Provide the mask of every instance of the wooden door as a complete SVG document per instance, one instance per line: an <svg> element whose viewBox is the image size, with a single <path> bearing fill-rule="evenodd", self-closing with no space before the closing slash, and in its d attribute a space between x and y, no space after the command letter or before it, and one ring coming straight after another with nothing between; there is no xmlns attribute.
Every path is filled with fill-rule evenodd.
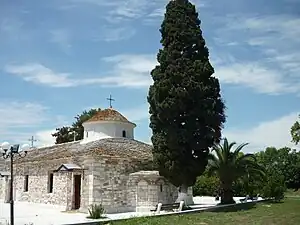
<svg viewBox="0 0 300 225"><path fill-rule="evenodd" d="M78 209L80 208L81 194L81 175L74 175L74 204L73 209Z"/></svg>

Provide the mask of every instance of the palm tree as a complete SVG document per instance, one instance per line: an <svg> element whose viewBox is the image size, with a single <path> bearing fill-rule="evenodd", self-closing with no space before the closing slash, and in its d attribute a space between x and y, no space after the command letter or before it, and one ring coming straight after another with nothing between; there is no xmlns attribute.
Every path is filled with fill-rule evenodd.
<svg viewBox="0 0 300 225"><path fill-rule="evenodd" d="M225 137L223 144L215 144L209 156L209 163L208 170L210 174L215 174L219 177L220 181L221 197L221 204L231 204L236 202L233 199L232 185L236 180L245 176L250 176L252 175L262 177L264 176L264 168L259 165L256 161L254 154L242 154L241 150L249 143L240 144L234 151L231 151L233 146L237 143L233 142L229 144Z"/></svg>

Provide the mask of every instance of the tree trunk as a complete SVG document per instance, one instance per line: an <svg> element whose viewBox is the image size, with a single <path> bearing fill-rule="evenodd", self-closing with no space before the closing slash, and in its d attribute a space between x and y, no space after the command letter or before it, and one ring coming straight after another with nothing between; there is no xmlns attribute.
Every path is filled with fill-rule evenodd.
<svg viewBox="0 0 300 225"><path fill-rule="evenodd" d="M193 200L193 196L189 195L188 194L188 186L186 184L182 184L179 188L178 193L178 197L176 201L176 203L181 202L179 201L184 201L185 205L192 205L194 204Z"/></svg>
<svg viewBox="0 0 300 225"><path fill-rule="evenodd" d="M221 204L234 204L235 202L233 198L232 185L228 183L222 183L221 186L221 192L222 190L221 197Z"/></svg>

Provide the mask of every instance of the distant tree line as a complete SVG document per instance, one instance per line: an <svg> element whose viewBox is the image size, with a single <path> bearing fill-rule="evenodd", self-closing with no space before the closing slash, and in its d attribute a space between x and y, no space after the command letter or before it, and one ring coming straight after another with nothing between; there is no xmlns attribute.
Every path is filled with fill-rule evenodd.
<svg viewBox="0 0 300 225"><path fill-rule="evenodd" d="M300 189L300 153L287 147L277 149L274 147L268 147L263 151L253 154L253 158L256 162L264 171L265 175L261 176L261 171L253 171L250 173L244 170L243 174L232 183L231 191L234 196L243 196L247 195L254 196L258 194L263 197L274 197L278 199L282 199L287 188L296 190ZM209 165L203 175L199 176L193 188L194 191L194 195L209 196L215 196L221 193L221 180L218 176L209 174L210 168ZM224 167L222 172L230 178L232 171L228 170L223 171ZM241 151L239 157L246 157ZM231 162L237 161L232 159Z"/></svg>

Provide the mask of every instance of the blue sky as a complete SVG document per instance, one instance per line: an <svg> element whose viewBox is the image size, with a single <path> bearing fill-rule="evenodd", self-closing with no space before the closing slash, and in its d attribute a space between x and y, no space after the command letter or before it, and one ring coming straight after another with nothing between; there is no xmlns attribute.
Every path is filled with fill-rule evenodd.
<svg viewBox="0 0 300 225"><path fill-rule="evenodd" d="M146 100L149 85L152 81L149 73L156 64L156 55L160 46L160 35L159 31L167 0L64 0L40 1L36 0L14 1L5 0L0 2L0 82L1 86L0 105L0 141L18 142L23 143L33 135L38 139L37 145L52 144L51 132L57 127L70 124L76 114L92 107L108 108L109 104L106 98L111 94L116 100L112 105L131 120L137 123L136 139L148 142L151 132L148 126L148 106ZM299 11L300 3L295 0L256 0L252 1L242 0L220 1L197 0L193 2L197 5L202 25L203 34L210 52L211 62L215 69L215 75L220 79L223 97L227 107L227 120L223 134L232 141L243 142L251 142L247 151L258 151L267 146L291 146L289 130L300 111L300 20Z"/></svg>

